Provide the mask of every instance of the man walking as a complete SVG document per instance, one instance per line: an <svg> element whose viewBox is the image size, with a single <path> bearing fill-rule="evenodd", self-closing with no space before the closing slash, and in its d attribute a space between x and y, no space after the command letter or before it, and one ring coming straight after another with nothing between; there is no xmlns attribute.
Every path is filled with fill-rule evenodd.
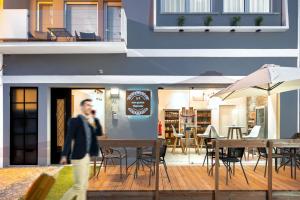
<svg viewBox="0 0 300 200"><path fill-rule="evenodd" d="M98 156L98 146L96 136L98 134L90 124L89 119L91 115L92 107L92 99L86 99L80 102L81 114L76 117L69 120L68 125L67 135L64 146L60 163L65 165L67 162L67 157L71 151L70 157L73 167L74 185L66 192L62 198L62 200L70 200L76 198L76 200L86 200L86 193L88 185L89 174L90 166L90 156Z"/></svg>

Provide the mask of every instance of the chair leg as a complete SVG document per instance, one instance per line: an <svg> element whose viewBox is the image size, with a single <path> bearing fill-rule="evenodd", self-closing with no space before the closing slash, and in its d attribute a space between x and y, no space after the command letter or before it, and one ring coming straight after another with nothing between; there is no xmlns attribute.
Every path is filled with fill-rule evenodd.
<svg viewBox="0 0 300 200"><path fill-rule="evenodd" d="M205 154L204 160L202 166L204 166L207 156L207 154Z"/></svg>
<svg viewBox="0 0 300 200"><path fill-rule="evenodd" d="M226 185L228 185L228 179L229 169L228 165L225 165L226 169Z"/></svg>
<svg viewBox="0 0 300 200"><path fill-rule="evenodd" d="M163 163L166 174L169 182L170 182L170 179L168 174L167 167L165 160L163 158Z"/></svg>
<svg viewBox="0 0 300 200"><path fill-rule="evenodd" d="M120 179L122 179L122 158L120 156Z"/></svg>
<svg viewBox="0 0 300 200"><path fill-rule="evenodd" d="M174 153L176 146L176 145L178 138L176 136L173 144L172 154L173 153Z"/></svg>
<svg viewBox="0 0 300 200"><path fill-rule="evenodd" d="M96 177L97 175L97 179L98 178L100 171L104 161L104 157L102 157L101 163L98 171Z"/></svg>
<svg viewBox="0 0 300 200"><path fill-rule="evenodd" d="M257 162L255 166L254 171L255 171L260 160L261 156L259 155Z"/></svg>
<svg viewBox="0 0 300 200"><path fill-rule="evenodd" d="M240 162L240 163L244 176L246 180L247 184L249 184L246 174L241 161Z"/></svg>
<svg viewBox="0 0 300 200"><path fill-rule="evenodd" d="M109 159L105 159L104 162L104 170L106 173L107 161Z"/></svg>

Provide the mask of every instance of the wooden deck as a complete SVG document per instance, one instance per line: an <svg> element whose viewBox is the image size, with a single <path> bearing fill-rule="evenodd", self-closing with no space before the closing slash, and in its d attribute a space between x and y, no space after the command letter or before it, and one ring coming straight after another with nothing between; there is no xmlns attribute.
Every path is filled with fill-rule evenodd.
<svg viewBox="0 0 300 200"><path fill-rule="evenodd" d="M161 165L160 170L159 189L160 199L205 199L210 200L214 199L215 180L214 176L207 175L206 167L198 166L168 166L168 170L170 178L169 183L164 170ZM135 180L133 177L134 168L131 168L128 176L120 180L119 173L119 167L115 166L107 167L106 174L103 170L98 179L96 178L91 179L89 183L88 194L89 199L137 199L152 199L155 182L155 176L152 176L151 185L148 184L149 178L149 170L145 169L139 171L139 176ZM241 199L246 200L255 198L257 200L266 199L268 184L268 179L264 177L264 167L260 165L254 173L253 166L245 166L246 173L250 184L248 185L245 180L240 167L237 164L235 175L229 181L228 185L225 184L225 166L220 166L220 191L218 195L222 195L219 199L225 200L230 199ZM281 169L278 175L273 171L273 199L279 200L284 199L300 199L300 170L296 171L298 176L296 180L292 179L290 175L290 169L288 166L285 170Z"/></svg>

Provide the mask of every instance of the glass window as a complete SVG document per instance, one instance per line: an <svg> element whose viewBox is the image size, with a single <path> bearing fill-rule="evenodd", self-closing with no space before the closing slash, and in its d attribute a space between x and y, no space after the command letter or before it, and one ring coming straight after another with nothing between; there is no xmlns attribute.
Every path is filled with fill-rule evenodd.
<svg viewBox="0 0 300 200"><path fill-rule="evenodd" d="M66 9L66 27L68 31L74 35L75 35L75 30L78 34L81 32L90 33L94 33L98 36L98 17L97 4L67 4Z"/></svg>
<svg viewBox="0 0 300 200"><path fill-rule="evenodd" d="M224 0L223 3L223 8L224 12L240 13L245 11L245 1L243 0Z"/></svg>
<svg viewBox="0 0 300 200"><path fill-rule="evenodd" d="M38 15L37 20L38 18L37 30L43 32L47 32L49 27L50 29L53 25L53 8L52 4L46 3L39 3L38 6Z"/></svg>
<svg viewBox="0 0 300 200"><path fill-rule="evenodd" d="M11 164L37 164L37 149L38 127L38 92L37 88L11 88L11 99L10 106L11 110L10 115L10 127L11 135L10 133L12 143L10 147L11 149Z"/></svg>
<svg viewBox="0 0 300 200"><path fill-rule="evenodd" d="M265 13L270 12L270 0L248 0L248 4L249 4L248 6L249 12L254 13Z"/></svg>
<svg viewBox="0 0 300 200"><path fill-rule="evenodd" d="M265 13L270 12L271 8L271 0L224 0L223 3L223 8L224 12L243 13L241 12L260 13Z"/></svg>
<svg viewBox="0 0 300 200"><path fill-rule="evenodd" d="M176 13L185 12L185 0L161 0L161 12L166 13Z"/></svg>
<svg viewBox="0 0 300 200"><path fill-rule="evenodd" d="M189 12L210 12L211 10L211 0L189 0L187 1L188 7Z"/></svg>

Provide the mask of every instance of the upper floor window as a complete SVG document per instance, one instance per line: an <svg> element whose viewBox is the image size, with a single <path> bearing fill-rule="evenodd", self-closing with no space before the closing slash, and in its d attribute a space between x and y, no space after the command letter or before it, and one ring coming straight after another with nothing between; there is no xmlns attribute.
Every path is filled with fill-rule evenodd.
<svg viewBox="0 0 300 200"><path fill-rule="evenodd" d="M206 12L210 12L211 10L211 0L161 0L161 12L164 13L191 13Z"/></svg>
<svg viewBox="0 0 300 200"><path fill-rule="evenodd" d="M77 3L73 2L71 3L67 3L66 6L66 27L68 31L74 35L75 35L75 31L79 34L80 32L89 33L93 33L98 34L98 14L97 3Z"/></svg>
<svg viewBox="0 0 300 200"><path fill-rule="evenodd" d="M270 12L271 4L271 0L223 0L223 10L224 12L241 13L245 13L243 12L250 13L266 13Z"/></svg>

